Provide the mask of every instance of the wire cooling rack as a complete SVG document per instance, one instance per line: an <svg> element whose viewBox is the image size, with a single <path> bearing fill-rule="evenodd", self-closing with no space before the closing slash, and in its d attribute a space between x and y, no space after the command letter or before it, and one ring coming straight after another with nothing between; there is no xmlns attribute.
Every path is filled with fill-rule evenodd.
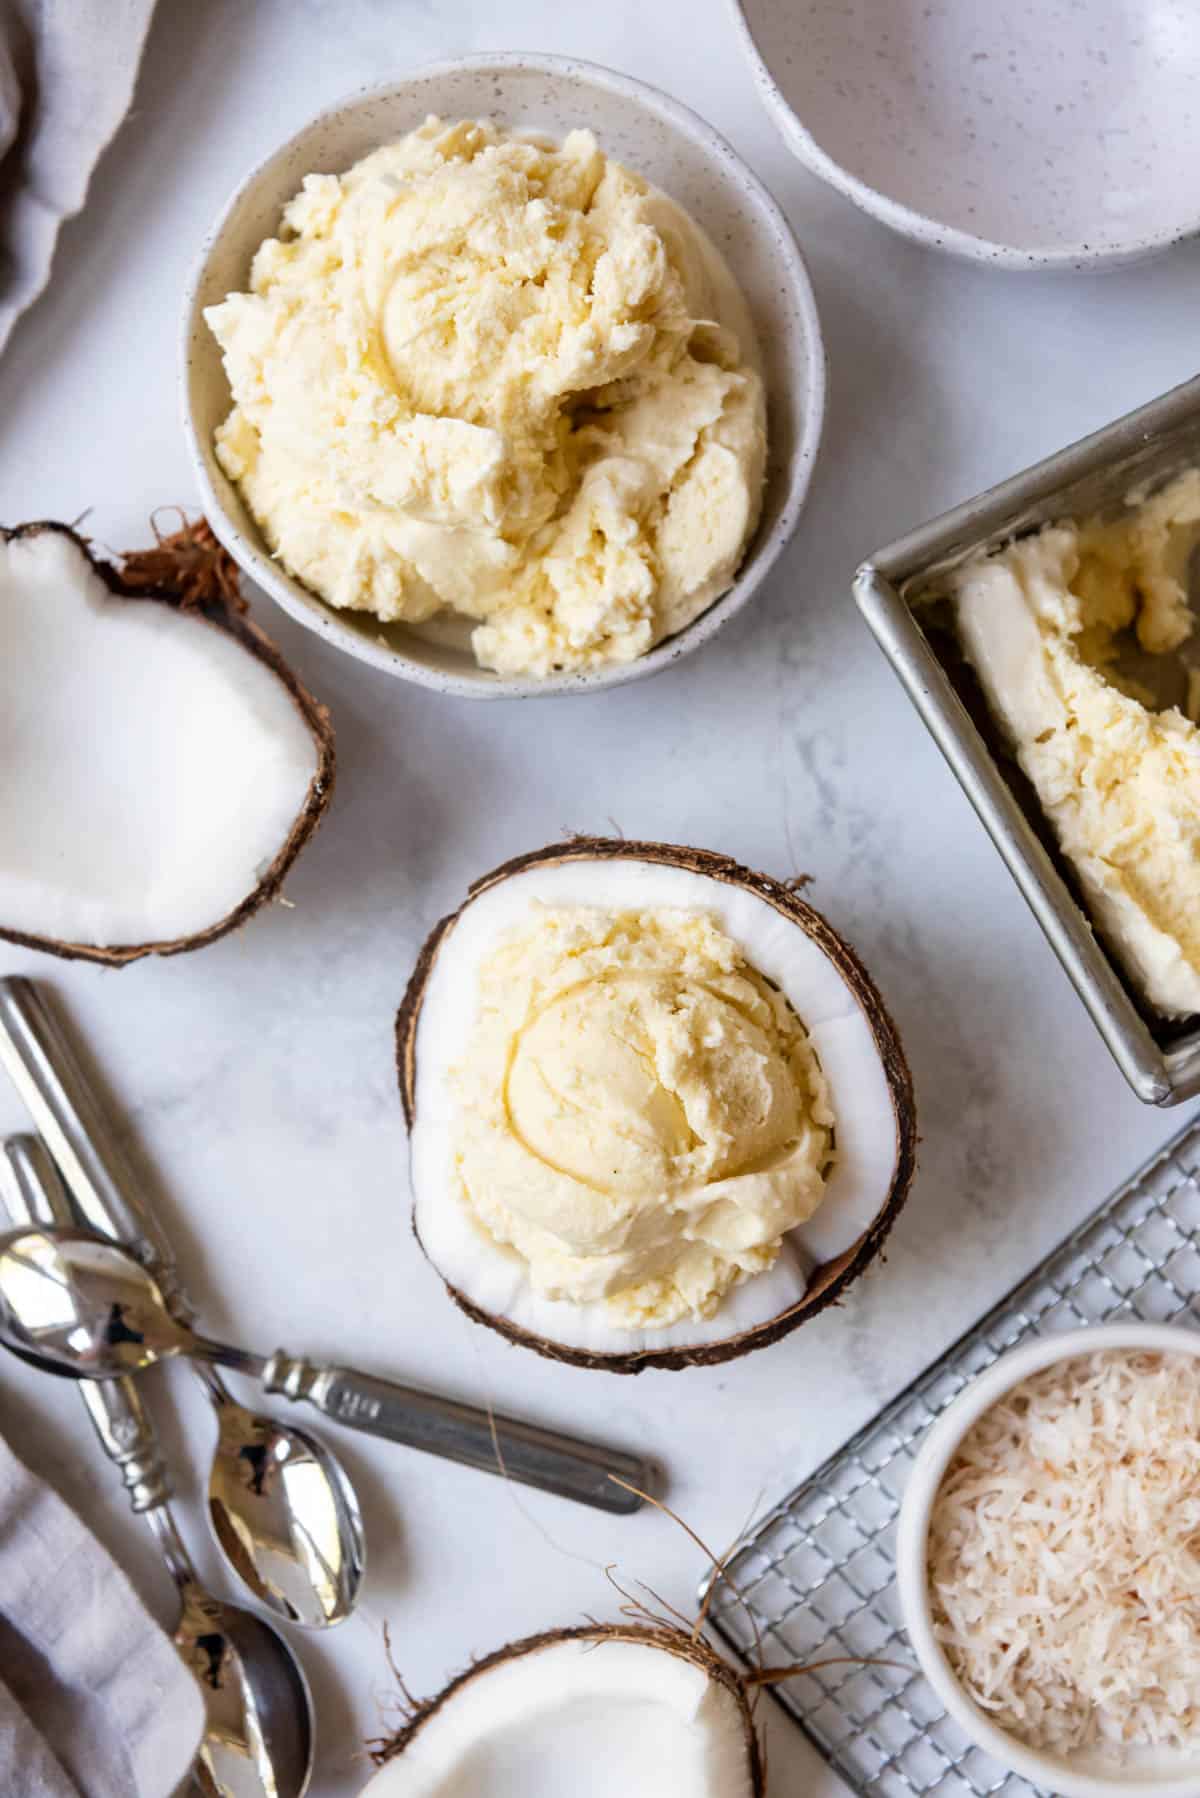
<svg viewBox="0 0 1200 1798"><path fill-rule="evenodd" d="M708 1611L713 1626L743 1658L759 1653L767 1667L848 1656L848 1664L828 1666L770 1689L843 1779L865 1798L937 1793L948 1798L1025 1798L1036 1789L974 1748L919 1673L902 1627L894 1564L895 1527L901 1498L922 1435L967 1382L1023 1338L1123 1317L1200 1322L1200 1118L1194 1120L929 1369L764 1519L728 1560L729 1583L718 1583ZM899 1666L864 1665L867 1658L895 1661Z"/></svg>

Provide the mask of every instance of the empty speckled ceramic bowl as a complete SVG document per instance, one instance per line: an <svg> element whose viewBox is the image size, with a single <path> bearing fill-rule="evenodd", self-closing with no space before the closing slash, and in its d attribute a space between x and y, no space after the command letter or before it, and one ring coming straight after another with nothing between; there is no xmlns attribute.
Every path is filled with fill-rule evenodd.
<svg viewBox="0 0 1200 1798"><path fill-rule="evenodd" d="M1083 268L1137 260L1200 230L1200 198L1182 173L1200 157L1200 10L1192 0L987 0L730 0L765 102L790 147L805 163L869 213L923 244L1009 268Z"/></svg>
<svg viewBox="0 0 1200 1798"><path fill-rule="evenodd" d="M496 54L428 66L403 80L357 94L319 116L262 163L235 193L207 241L187 296L184 329L184 418L206 511L216 533L244 570L296 619L345 651L391 674L457 696L489 698L587 692L650 675L712 638L750 600L788 540L798 519L816 455L824 404L824 354L807 270L785 219L767 191L726 142L696 114L653 88L593 65L551 58ZM762 518L733 586L693 623L635 662L538 679L502 677L476 666L465 625L438 620L434 627L384 626L366 614L335 610L283 570L269 553L259 529L215 460L212 435L232 404L219 350L202 317L203 309L246 285L254 250L278 228L282 209L310 171L342 172L369 151L419 126L431 112L448 119L484 116L511 130L540 131L559 139L576 126L593 128L603 149L659 186L694 216L734 270L755 323L767 386L769 457Z"/></svg>

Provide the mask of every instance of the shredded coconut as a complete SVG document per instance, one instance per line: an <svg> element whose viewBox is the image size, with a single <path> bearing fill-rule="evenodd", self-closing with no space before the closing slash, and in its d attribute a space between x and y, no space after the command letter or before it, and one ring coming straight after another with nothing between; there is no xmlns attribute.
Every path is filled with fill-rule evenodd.
<svg viewBox="0 0 1200 1798"><path fill-rule="evenodd" d="M1194 1746L1200 1739L1200 1368L1191 1356L1111 1351L1072 1359L1038 1372L1003 1397L971 1429L942 1482L930 1524L928 1566L935 1632L967 1693L995 1722L1030 1746L1060 1754L1089 1747L1120 1753L1127 1748Z"/></svg>

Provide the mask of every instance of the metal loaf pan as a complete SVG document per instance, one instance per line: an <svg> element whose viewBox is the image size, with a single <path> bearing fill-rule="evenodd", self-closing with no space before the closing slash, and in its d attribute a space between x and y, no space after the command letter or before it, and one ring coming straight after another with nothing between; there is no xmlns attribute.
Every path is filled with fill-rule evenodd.
<svg viewBox="0 0 1200 1798"><path fill-rule="evenodd" d="M1138 483L1157 484L1200 458L1200 378L1196 378L1020 474L908 534L871 557L857 572L853 591L865 619L1001 854L1122 1072L1143 1102L1169 1106L1200 1093L1200 1020L1168 1021L1158 1018L1141 1001L1095 933L1034 795L991 724L974 679L936 615L948 572L974 553L991 550L1046 523L1117 508Z"/></svg>

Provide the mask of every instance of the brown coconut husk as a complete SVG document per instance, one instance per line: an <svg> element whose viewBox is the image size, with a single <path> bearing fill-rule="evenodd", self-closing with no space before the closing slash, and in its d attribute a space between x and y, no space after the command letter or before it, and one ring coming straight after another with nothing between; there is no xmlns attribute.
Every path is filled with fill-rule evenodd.
<svg viewBox="0 0 1200 1798"><path fill-rule="evenodd" d="M860 1004L868 1020L891 1093L897 1133L897 1154L893 1180L872 1223L845 1252L814 1270L803 1298L774 1318L719 1342L611 1355L552 1342L482 1309L449 1281L443 1281L450 1296L468 1316L515 1343L559 1362L630 1375L651 1367L672 1370L723 1363L778 1340L836 1302L879 1255L907 1197L915 1170L918 1137L914 1089L899 1033L876 986L855 951L795 889L795 885L749 869L718 853L688 846L583 836L511 859L473 884L463 905L436 923L419 954L396 1018L396 1058L402 1105L410 1131L415 1117L417 1025L428 979L466 906L504 880L534 867L580 860L608 861L627 859L683 868L755 893L798 927L829 956ZM414 1234L421 1240L414 1213Z"/></svg>
<svg viewBox="0 0 1200 1798"><path fill-rule="evenodd" d="M200 933L172 940L111 947L66 942L0 927L0 939L65 958L121 966L150 955L175 955L208 945L242 925L264 905L278 897L287 873L322 819L334 788L336 769L334 733L330 715L299 680L269 637L248 616L235 565L202 518L190 523L183 514L180 529L166 536L155 527L156 544L152 549L129 552L116 563L96 554L90 540L73 527L57 521L35 521L0 531L0 542L11 542L51 532L68 538L86 563L114 596L132 603L164 605L195 619L197 629L217 629L228 635L279 679L307 725L317 749L318 764L304 803L285 842L252 891L229 914Z"/></svg>
<svg viewBox="0 0 1200 1798"><path fill-rule="evenodd" d="M900 1663L879 1658L836 1656L766 1669L762 1663L762 1644L755 1614L732 1579L725 1560L712 1552L692 1527L671 1508L648 1493L637 1492L687 1535L709 1562L713 1571L699 1613L691 1620L648 1588L642 1587L652 1603L627 1591L610 1567L604 1571L621 1599L621 1623L601 1624L590 1618L585 1625L546 1631L506 1645L473 1664L428 1701L414 1700L393 1658L387 1625L383 1632L388 1661L397 1683L403 1720L400 1729L366 1744L369 1756L379 1768L405 1752L431 1717L470 1682L518 1657L564 1641L619 1641L645 1644L680 1657L701 1670L735 1700L742 1726L752 1798L765 1798L768 1781L767 1753L756 1722L757 1703L762 1691L830 1666L851 1664L893 1667L906 1673L912 1670ZM752 1625L753 1644L744 1673L734 1669L703 1635L712 1599L721 1583L735 1597ZM638 1491L612 1474L615 1484Z"/></svg>
<svg viewBox="0 0 1200 1798"><path fill-rule="evenodd" d="M406 1719L397 1733L368 1745L372 1760L380 1767L405 1752L433 1716L470 1684L511 1661L569 1640L589 1643L626 1642L650 1646L689 1662L730 1695L737 1706L743 1730L753 1798L763 1798L766 1789L764 1759L746 1683L704 1639L667 1622L594 1624L550 1630L507 1644L476 1662L450 1682L432 1699L418 1703L405 1700Z"/></svg>

